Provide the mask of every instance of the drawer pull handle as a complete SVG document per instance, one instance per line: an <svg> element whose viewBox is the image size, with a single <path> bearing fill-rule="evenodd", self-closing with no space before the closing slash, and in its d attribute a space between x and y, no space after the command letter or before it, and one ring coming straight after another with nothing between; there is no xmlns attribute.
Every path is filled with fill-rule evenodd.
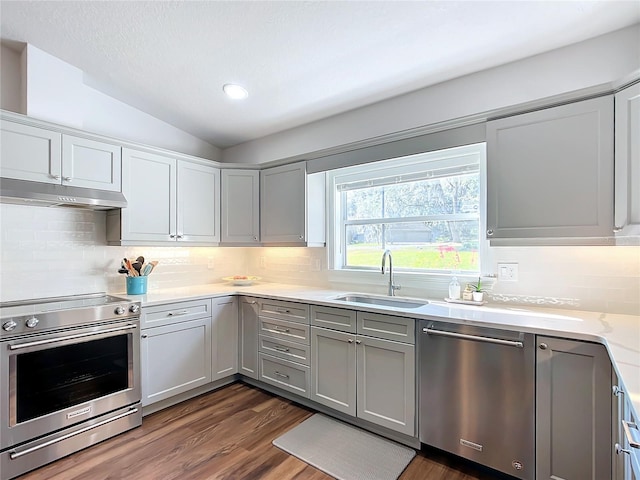
<svg viewBox="0 0 640 480"><path fill-rule="evenodd" d="M290 331L290 329L288 328L284 328L277 326L273 326L274 330L278 332L289 333Z"/></svg>
<svg viewBox="0 0 640 480"><path fill-rule="evenodd" d="M167 316L172 316L183 315L189 313L188 310L180 310L182 311L174 312L168 312Z"/></svg>
<svg viewBox="0 0 640 480"><path fill-rule="evenodd" d="M288 348L276 345L273 348L278 351L283 352L290 352L290 349Z"/></svg>
<svg viewBox="0 0 640 480"><path fill-rule="evenodd" d="M638 426L634 423L626 420L622 420L622 424L627 441L630 446L635 449L640 449L640 442L638 442L632 437L630 429L632 428L638 430Z"/></svg>
<svg viewBox="0 0 640 480"><path fill-rule="evenodd" d="M632 452L628 449L623 449L621 445L617 443L615 445L615 451L617 455L620 455L622 453L626 454L631 455Z"/></svg>
<svg viewBox="0 0 640 480"><path fill-rule="evenodd" d="M276 307L276 312L280 313L284 313L289 314L291 313L289 309L277 308Z"/></svg>
<svg viewBox="0 0 640 480"><path fill-rule="evenodd" d="M289 375L281 373L275 370L274 375L282 378L289 379Z"/></svg>

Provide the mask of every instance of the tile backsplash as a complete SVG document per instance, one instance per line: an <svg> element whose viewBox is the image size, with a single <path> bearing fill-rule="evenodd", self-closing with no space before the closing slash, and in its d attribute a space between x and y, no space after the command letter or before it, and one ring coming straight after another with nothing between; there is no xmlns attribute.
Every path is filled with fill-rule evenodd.
<svg viewBox="0 0 640 480"><path fill-rule="evenodd" d="M220 282L222 277L246 272L247 264L244 249L207 247L119 247L106 245L106 213L72 208L37 207L2 204L0 208L0 300L4 301L105 291L112 292L125 292L125 276L117 273L122 257L135 258L142 255L149 260L158 260L159 264L149 278L149 289Z"/></svg>
<svg viewBox="0 0 640 480"><path fill-rule="evenodd" d="M259 275L266 281L292 284L366 291L363 285L332 285L327 267L327 253L325 248L288 248L156 247L114 247L106 245L105 213L69 208L56 208L4 205L0 206L0 301L105 291L122 293L125 288L124 276L116 273L122 257L135 258L140 255L160 262L149 278L149 290L220 282L222 277L237 274ZM489 299L497 303L546 305L564 308L640 315L640 246L598 246L594 247L498 247L492 249L493 262L516 262L519 266L518 282L494 282ZM420 292L431 299L442 297L446 283L436 283L433 289ZM418 295L416 291L402 290L404 295ZM486 272L496 269L492 268L482 268Z"/></svg>

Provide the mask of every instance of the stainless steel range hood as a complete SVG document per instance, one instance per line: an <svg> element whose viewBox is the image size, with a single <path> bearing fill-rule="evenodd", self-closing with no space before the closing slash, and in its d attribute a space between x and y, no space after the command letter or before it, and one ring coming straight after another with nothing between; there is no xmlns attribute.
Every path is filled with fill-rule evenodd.
<svg viewBox="0 0 640 480"><path fill-rule="evenodd" d="M119 192L107 191L71 186L59 185L5 178L0 178L0 203L8 203L26 205L55 206L66 206L99 210L106 210L127 207L127 202L123 194Z"/></svg>

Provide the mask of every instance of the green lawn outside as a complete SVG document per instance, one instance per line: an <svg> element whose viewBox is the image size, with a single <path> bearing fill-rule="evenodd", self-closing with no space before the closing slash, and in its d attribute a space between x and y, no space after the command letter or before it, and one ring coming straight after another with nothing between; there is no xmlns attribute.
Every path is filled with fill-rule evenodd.
<svg viewBox="0 0 640 480"><path fill-rule="evenodd" d="M394 268L427 269L461 270L478 271L478 253L474 251L454 251L438 250L437 247L429 248L410 246L395 246L391 249ZM369 267L377 267L381 266L382 250L378 248L361 245L349 245L347 249L347 266L352 267L364 266Z"/></svg>

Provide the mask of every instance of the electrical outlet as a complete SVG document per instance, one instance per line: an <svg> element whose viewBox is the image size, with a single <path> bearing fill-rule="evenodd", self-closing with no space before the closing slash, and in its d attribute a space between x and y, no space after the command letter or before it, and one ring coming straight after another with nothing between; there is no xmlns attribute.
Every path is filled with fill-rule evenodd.
<svg viewBox="0 0 640 480"><path fill-rule="evenodd" d="M497 277L498 281L507 282L518 282L518 263L498 263L497 267L498 273Z"/></svg>
<svg viewBox="0 0 640 480"><path fill-rule="evenodd" d="M265 257L260 257L259 261L261 270L266 268L266 261Z"/></svg>
<svg viewBox="0 0 640 480"><path fill-rule="evenodd" d="M213 270L215 265L214 263L214 259L213 257L209 257L208 260L207 267L209 270Z"/></svg>

